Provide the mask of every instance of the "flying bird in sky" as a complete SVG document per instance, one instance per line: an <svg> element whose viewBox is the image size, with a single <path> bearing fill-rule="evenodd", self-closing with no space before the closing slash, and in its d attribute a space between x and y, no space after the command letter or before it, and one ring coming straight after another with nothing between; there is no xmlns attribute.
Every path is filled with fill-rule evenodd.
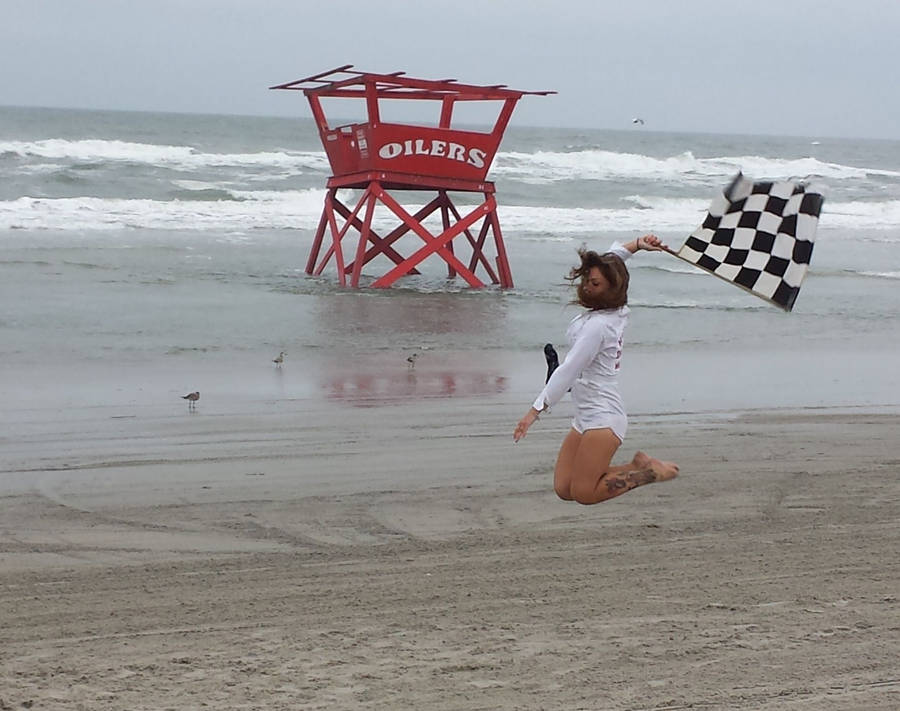
<svg viewBox="0 0 900 711"><path fill-rule="evenodd" d="M632 119L632 124L639 125L644 125L644 122L645 123L643 119L639 117L636 117Z"/></svg>

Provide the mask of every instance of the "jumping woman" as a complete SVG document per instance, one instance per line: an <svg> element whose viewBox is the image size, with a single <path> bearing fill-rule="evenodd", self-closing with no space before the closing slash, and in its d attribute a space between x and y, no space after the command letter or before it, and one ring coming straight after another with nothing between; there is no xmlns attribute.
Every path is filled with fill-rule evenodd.
<svg viewBox="0 0 900 711"><path fill-rule="evenodd" d="M555 405L570 388L575 411L571 428L560 448L554 472L554 488L559 498L585 504L594 504L613 498L641 485L673 479L678 475L678 466L655 459L639 451L627 465L612 466L611 461L626 435L627 417L618 388L618 375L622 353L623 335L628 319L627 295L629 274L624 262L639 250L660 251L668 249L657 236L646 235L623 245L617 242L604 254L586 250L580 250L581 264L570 271L569 279L577 285L577 302L586 310L571 321L566 334L570 348L562 364L555 369L531 408L518 423L514 432L514 441L521 440L540 414Z"/></svg>

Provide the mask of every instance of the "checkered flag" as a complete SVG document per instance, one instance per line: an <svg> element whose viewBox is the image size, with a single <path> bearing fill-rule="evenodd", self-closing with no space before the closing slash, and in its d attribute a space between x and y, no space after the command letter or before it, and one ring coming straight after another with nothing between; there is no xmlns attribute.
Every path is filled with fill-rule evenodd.
<svg viewBox="0 0 900 711"><path fill-rule="evenodd" d="M821 194L807 191L805 184L790 181L768 182L754 182L738 173L727 188L713 200L703 224L688 237L675 255L788 311L792 309L810 262L818 220L824 199Z"/></svg>

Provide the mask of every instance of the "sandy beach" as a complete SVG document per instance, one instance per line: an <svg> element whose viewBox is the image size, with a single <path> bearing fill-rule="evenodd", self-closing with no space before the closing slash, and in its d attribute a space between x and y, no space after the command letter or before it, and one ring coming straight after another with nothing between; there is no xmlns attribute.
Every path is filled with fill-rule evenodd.
<svg viewBox="0 0 900 711"><path fill-rule="evenodd" d="M102 14L51 3L16 3L4 16L22 92L4 91L0 121L0 711L470 711L899 711L900 703L900 397L900 143L886 101L897 97L847 69L856 53L868 66L893 66L885 11L870 32L859 19L780 6L778 19L717 3L696 23L682 7L586 4L577 17L519 3L512 14L495 2L409 11L322 6L315 16L353 22L359 62L378 55L407 19L424 45L417 59L454 63L386 68L496 90L495 81L529 88L518 107L426 91L382 97L367 129L358 123L373 109L373 95L323 97L327 132L302 98L265 88L320 69L304 7L261 25L231 11L192 18L187 2L133 16L139 3L105 3ZM545 343L565 354L567 325L577 312L568 275L582 246L602 251L652 232L678 251L738 174L760 182L796 180L825 197L812 262L790 314L669 254L641 254L629 261L628 327L619 377L630 425L617 464L639 449L680 465L682 475L591 508L561 501L552 492L552 468L572 410L564 399L516 445L512 429L546 382ZM411 170L466 215L493 194L515 286L470 289L448 252L489 285L498 232L478 220L389 289L367 288L434 240L356 190L328 188L377 178L410 215L426 215L435 190L395 190ZM720 257L740 261L781 270L798 220L766 217L757 234L777 259L739 248ZM451 146L494 147L507 120L502 143L477 181ZM372 231L368 246L326 207L336 199ZM406 127L434 150L393 158ZM442 207L421 220L433 237L457 218ZM360 290L341 286L340 269L363 260ZM317 264L313 252L324 206L328 229ZM723 76L731 90L727 104L708 100ZM253 27L265 28L264 51L252 51ZM494 41L518 37L520 56ZM329 159L331 137L343 147L339 162ZM536 64L533 38L550 42ZM804 37L804 62L788 36ZM203 32L214 35L213 51L202 51Z"/></svg>
<svg viewBox="0 0 900 711"><path fill-rule="evenodd" d="M623 454L639 448L680 463L683 475L671 483L647 486L600 506L582 507L554 499L549 472L568 420L562 406L515 446L510 432L528 398L487 378L391 401L346 395L247 402L227 408L208 395L192 415L168 403L57 409L41 406L8 415L0 484L0 709L598 709L664 711L695 709L890 711L899 708L900 453L896 410L876 406L635 414Z"/></svg>

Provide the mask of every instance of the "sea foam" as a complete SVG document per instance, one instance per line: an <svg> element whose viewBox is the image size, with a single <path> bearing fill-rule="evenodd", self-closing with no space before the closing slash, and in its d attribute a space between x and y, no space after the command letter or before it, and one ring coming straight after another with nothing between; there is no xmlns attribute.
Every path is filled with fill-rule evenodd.
<svg viewBox="0 0 900 711"><path fill-rule="evenodd" d="M268 151L252 153L215 153L203 152L189 146L149 144L114 140L88 139L79 140L47 139L36 141L0 141L0 155L11 154L20 156L83 162L116 162L141 163L155 166L194 170L206 167L261 167L327 170L328 162L323 151Z"/></svg>
<svg viewBox="0 0 900 711"><path fill-rule="evenodd" d="M900 177L900 172L826 162L813 157L786 159L751 155L699 158L689 151L666 157L655 157L642 154L593 149L574 151L499 152L491 169L492 176L513 178L525 182L547 182L567 180L612 180L631 179L692 184L708 182L711 178L726 179L739 170L752 177L781 179L796 178L864 179L871 176ZM282 150L247 153L221 153L205 152L190 146L153 144L115 140L91 139L73 140L53 138L35 141L0 141L0 155L9 154L27 157L86 162L126 162L185 169L238 166L280 169L292 168L328 172L329 164L324 151L296 151Z"/></svg>
<svg viewBox="0 0 900 711"><path fill-rule="evenodd" d="M326 191L317 189L294 191L261 191L221 190L235 198L230 200L162 200L83 197L67 198L40 198L24 197L9 201L0 201L0 229L69 231L74 230L144 229L199 230L315 229L321 214ZM708 204L706 200L641 197L631 196L618 207L602 208L559 208L540 206L501 205L498 210L504 231L548 235L592 233L602 231L654 230L660 232L691 232L702 222ZM884 231L900 229L900 201L825 203L819 227L861 230ZM376 209L374 225L381 230L395 226L398 222L382 205ZM881 236L878 240L894 242L900 239L890 234ZM438 229L439 214L425 224ZM422 205L405 205L408 211L415 212Z"/></svg>
<svg viewBox="0 0 900 711"><path fill-rule="evenodd" d="M511 177L525 181L598 180L633 179L682 183L707 183L710 178L727 179L740 170L751 177L775 179L802 178L863 179L869 176L900 177L900 172L850 166L822 161L812 157L793 159L782 159L751 155L698 158L690 151L666 158L659 158L638 154L591 149L574 152L536 152L532 153L500 152L491 171L497 175Z"/></svg>

